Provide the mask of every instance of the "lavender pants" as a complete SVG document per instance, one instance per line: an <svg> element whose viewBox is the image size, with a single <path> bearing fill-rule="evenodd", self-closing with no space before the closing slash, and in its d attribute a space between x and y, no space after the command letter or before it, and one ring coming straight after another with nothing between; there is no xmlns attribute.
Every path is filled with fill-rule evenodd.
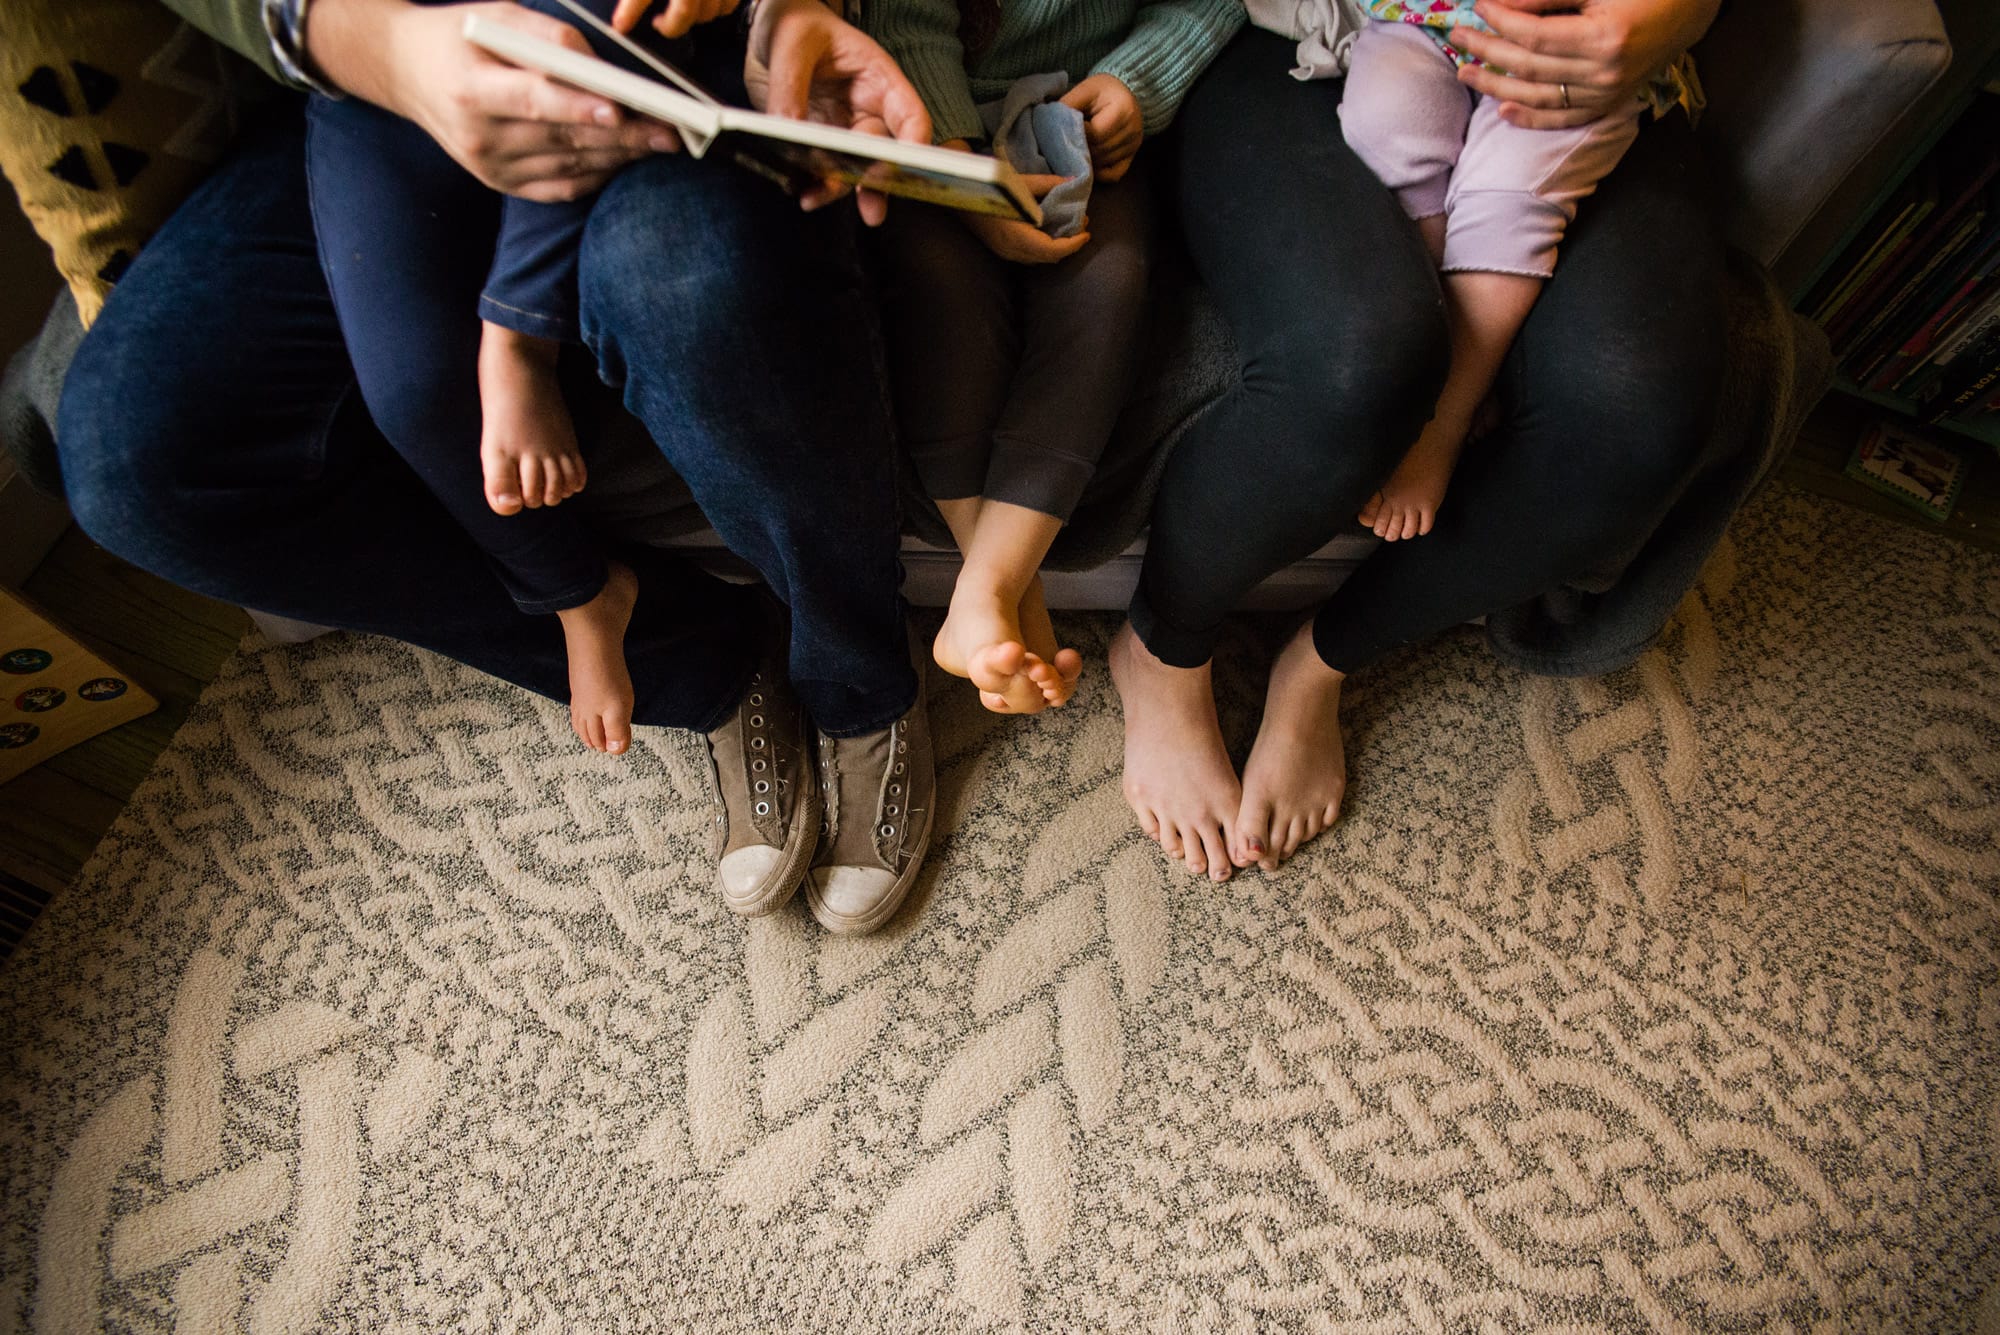
<svg viewBox="0 0 2000 1335"><path fill-rule="evenodd" d="M1340 109L1343 137L1356 154L1395 194L1412 219L1447 216L1443 271L1499 272L1546 278L1553 273L1557 248L1577 206L1615 166L1635 138L1641 105L1635 101L1631 115L1604 118L1569 129L1526 129L1502 121L1497 100L1480 97L1457 81L1455 62L1422 27L1378 19L1367 24L1357 39Z"/></svg>

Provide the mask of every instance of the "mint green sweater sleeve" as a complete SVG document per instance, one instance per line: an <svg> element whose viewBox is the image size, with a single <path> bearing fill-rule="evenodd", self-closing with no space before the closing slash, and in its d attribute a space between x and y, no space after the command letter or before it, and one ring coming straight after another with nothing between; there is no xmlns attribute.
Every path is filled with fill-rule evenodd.
<svg viewBox="0 0 2000 1335"><path fill-rule="evenodd" d="M966 69L964 49L958 34L959 16L955 0L872 0L863 6L863 26L897 62L920 95L932 119L935 140L976 139L985 134Z"/></svg>
<svg viewBox="0 0 2000 1335"><path fill-rule="evenodd" d="M263 21L261 0L163 0L164 6L199 30L252 61L258 68L275 79L282 79Z"/></svg>
<svg viewBox="0 0 2000 1335"><path fill-rule="evenodd" d="M1154 0L1141 6L1129 35L1091 70L1091 74L1108 74L1121 80L1133 93L1141 110L1146 134L1151 137L1168 127L1190 85L1244 23L1247 14L1241 0Z"/></svg>

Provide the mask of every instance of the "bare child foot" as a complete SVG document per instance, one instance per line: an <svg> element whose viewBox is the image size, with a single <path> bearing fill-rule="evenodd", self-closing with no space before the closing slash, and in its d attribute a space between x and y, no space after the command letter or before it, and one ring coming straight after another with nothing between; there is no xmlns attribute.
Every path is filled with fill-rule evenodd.
<svg viewBox="0 0 2000 1335"><path fill-rule="evenodd" d="M621 755L630 746L634 690L625 657L624 640L637 598L637 580L632 570L619 562L610 562L605 587L587 603L558 613L565 636L569 674L571 723L575 733L593 750Z"/></svg>
<svg viewBox="0 0 2000 1335"><path fill-rule="evenodd" d="M1216 712L1210 668L1181 669L1162 662L1143 646L1128 622L1116 635L1109 651L1109 668L1122 702L1125 726L1123 792L1145 834L1159 842L1168 855L1184 859L1189 871L1226 882L1236 870L1230 855L1229 834L1243 794L1223 741Z"/></svg>
<svg viewBox="0 0 2000 1335"><path fill-rule="evenodd" d="M954 590L945 622L934 641L933 656L939 666L953 675L970 679L981 693L982 704L995 712L1033 714L1067 697L1070 688L1054 665L1028 649L1022 623L1020 602L962 577Z"/></svg>
<svg viewBox="0 0 2000 1335"><path fill-rule="evenodd" d="M485 494L490 507L502 516L557 503L581 490L588 478L556 374L558 344L487 322L482 327L478 372L482 416L481 459Z"/></svg>
<svg viewBox="0 0 2000 1335"><path fill-rule="evenodd" d="M1020 622L1028 651L1056 668L1058 679L1056 694L1049 699L1051 707L1065 704L1073 694L1083 666L1081 655L1073 648L1061 647L1045 601L1041 577L1037 575L1030 583L1019 604Z"/></svg>
<svg viewBox="0 0 2000 1335"><path fill-rule="evenodd" d="M1261 725L1243 774L1243 796L1232 839L1232 855L1239 866L1255 865L1272 872L1302 844L1330 827L1338 817L1347 779L1338 713L1343 675L1328 667L1316 653L1309 620L1281 651L1272 669Z"/></svg>
<svg viewBox="0 0 2000 1335"><path fill-rule="evenodd" d="M1420 440L1394 471L1391 477L1361 510L1357 520L1384 541L1399 541L1429 534L1456 462L1457 448L1447 451L1426 448L1426 441Z"/></svg>

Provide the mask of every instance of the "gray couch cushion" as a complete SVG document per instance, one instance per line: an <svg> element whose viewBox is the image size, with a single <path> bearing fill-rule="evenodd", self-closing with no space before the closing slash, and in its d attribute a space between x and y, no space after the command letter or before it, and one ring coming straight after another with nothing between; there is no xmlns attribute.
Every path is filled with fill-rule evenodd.
<svg viewBox="0 0 2000 1335"><path fill-rule="evenodd" d="M1765 265L1772 265L1855 165L1884 137L1949 64L1951 52L1937 8L1928 0L1735 0L1695 52L1710 102L1702 130L1717 173L1729 240Z"/></svg>

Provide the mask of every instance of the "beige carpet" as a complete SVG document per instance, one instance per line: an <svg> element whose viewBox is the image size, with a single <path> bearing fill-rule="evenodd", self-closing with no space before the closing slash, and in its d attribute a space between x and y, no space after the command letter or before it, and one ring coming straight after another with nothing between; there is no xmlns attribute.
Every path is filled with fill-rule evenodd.
<svg viewBox="0 0 2000 1335"><path fill-rule="evenodd" d="M745 927L706 893L704 780L688 738L653 734L622 764L580 753L556 709L443 661L367 638L244 650L214 686L82 879L38 924L0 982L0 1324L45 1331L782 1330L1136 1329L1169 1331L1930 1330L1971 1328L2000 1260L2000 561L1782 490L1754 503L1663 644L1636 669L1597 683L1537 682L1495 665L1472 633L1402 655L1369 675L1351 710L1352 815L1282 876L1213 889L1175 874L1131 827L1118 793L1119 722L1100 671L1075 707L1031 723L994 719L938 684L944 814L920 906L873 940L829 940L797 910ZM1273 627L1246 625L1223 656L1227 726L1244 736ZM1100 663L1105 618L1076 625Z"/></svg>

